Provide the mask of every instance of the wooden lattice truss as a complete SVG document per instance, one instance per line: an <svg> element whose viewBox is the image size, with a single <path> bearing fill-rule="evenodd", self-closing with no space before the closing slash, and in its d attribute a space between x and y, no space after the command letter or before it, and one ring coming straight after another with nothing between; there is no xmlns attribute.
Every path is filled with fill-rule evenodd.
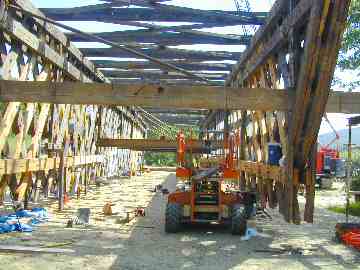
<svg viewBox="0 0 360 270"><path fill-rule="evenodd" d="M300 222L299 204L296 198L300 182L306 185L305 221L312 222L314 205L315 161L316 142L321 120L327 104L331 84L347 16L349 4L348 0L316 1L303 0L299 1L284 1L278 0L274 5L265 24L255 35L249 47L244 53L227 81L227 86L261 88L283 88L295 95L295 99L289 102L290 112L249 111L245 110L229 114L234 118L235 128L240 129L242 143L239 150L241 159L267 163L268 151L267 145L271 142L281 143L283 152L286 157L286 173L284 178L274 181L258 174L242 174L243 185L256 181L263 198L269 198L271 207L275 205L272 200L279 202L279 209L287 221Z"/></svg>
<svg viewBox="0 0 360 270"><path fill-rule="evenodd" d="M114 174L120 174L119 170L129 164L134 170L137 165L139 153L134 151L97 149L96 142L99 128L113 137L139 138L144 136L144 125L136 119L132 113L125 108L108 107L93 105L79 105L42 103L2 102L0 113L1 122L0 127L0 203L7 185L11 190L16 200L23 200L26 194L33 199L38 197L40 188L47 193L55 190L57 181L55 176L60 162L59 157L54 157L48 150L51 145L57 145L64 149L68 144L65 163L66 172L66 191L76 193L79 188L83 188L89 178L100 174L105 170ZM7 15L2 17L0 39L0 67L2 80L65 82L63 81L104 82L104 76L96 70L93 64L85 58L82 54L65 36L61 31L50 25L15 12L8 11ZM18 5L37 14L42 14L28 1L14 1ZM100 127L98 123L101 118L105 118Z"/></svg>

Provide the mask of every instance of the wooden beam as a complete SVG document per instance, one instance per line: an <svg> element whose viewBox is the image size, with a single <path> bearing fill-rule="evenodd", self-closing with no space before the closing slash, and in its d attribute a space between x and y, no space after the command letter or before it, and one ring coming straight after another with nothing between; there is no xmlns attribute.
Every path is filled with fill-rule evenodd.
<svg viewBox="0 0 360 270"><path fill-rule="evenodd" d="M123 84L143 84L145 83L150 84L171 85L193 86L199 85L203 85L203 83L198 81L196 81L193 79L157 79L141 78L137 77L135 78L109 78L109 79L112 83L120 85ZM221 86L221 88L224 84L224 80L208 80L209 84L210 84L214 86Z"/></svg>
<svg viewBox="0 0 360 270"><path fill-rule="evenodd" d="M244 172L253 176L255 176L264 179L270 179L275 181L284 183L285 179L285 177L284 177L286 173L284 168L277 166L276 166L265 164L261 162L256 162L243 160L239 160L237 167L237 168L240 172Z"/></svg>
<svg viewBox="0 0 360 270"><path fill-rule="evenodd" d="M145 30L133 30L123 31L105 32L97 33L95 34L110 41L123 44L126 43L155 43L164 46L190 45L195 44L208 44L231 45L248 45L250 42L251 36L224 35L221 34L209 33L196 30L182 30L187 32L186 33L176 32L154 32L147 29ZM74 33L66 33L67 37L74 42L80 42L89 41L81 35ZM140 23L130 23L127 25L144 25Z"/></svg>
<svg viewBox="0 0 360 270"><path fill-rule="evenodd" d="M72 63L65 57L61 55L57 52L46 42L40 39L34 34L24 27L22 23L14 19L10 16L6 16L4 23L0 23L0 29L1 29L12 37L16 38L20 42L24 45L28 46L32 50L38 55L44 58L54 64L63 71L64 71L70 76L74 79L78 80L82 80L90 82L92 80L86 76Z"/></svg>
<svg viewBox="0 0 360 270"><path fill-rule="evenodd" d="M350 92L332 91L328 100L326 107L326 113L334 113L355 114L360 113L360 92ZM204 119L201 125L204 127L208 126L214 119L215 115L216 115L216 111L211 111L208 115L206 119Z"/></svg>
<svg viewBox="0 0 360 270"><path fill-rule="evenodd" d="M328 100L326 107L326 112L329 113L339 113L352 114L356 114L360 113L360 92L348 92L332 91Z"/></svg>
<svg viewBox="0 0 360 270"><path fill-rule="evenodd" d="M71 54L73 56L86 67L89 71L102 80L103 76L96 71L93 63L87 59L83 57L82 53L80 51L73 43L69 43L69 41L65 35L60 29L53 25L38 19L35 19L36 23L37 24L43 27L47 34L48 34L55 39L67 49ZM27 0L15 0L14 2L20 7L27 11L29 11L37 15L41 16L45 16L40 10L35 7L31 1ZM26 38L26 36L23 37Z"/></svg>
<svg viewBox="0 0 360 270"><path fill-rule="evenodd" d="M116 23L120 23L126 21L154 21L183 22L221 23L238 24L253 24L258 25L262 24L267 13L262 12L258 13L252 12L243 12L241 17L235 13L237 12L216 10L202 10L171 6L167 7L163 5L163 10L157 10L146 8L113 8L113 4L100 4L96 5L73 8L47 8L41 9L47 16L60 21L102 21Z"/></svg>
<svg viewBox="0 0 360 270"><path fill-rule="evenodd" d="M307 121L304 127L304 137L302 145L300 149L303 153L302 157L303 165L308 157L312 147L316 142L321 123L322 117L325 111L330 91L331 83L335 69L339 51L341 46L342 39L345 28L349 8L351 0L334 0L330 8L329 17L324 26L326 35L322 41L322 49L319 55L319 61L318 66L319 74L315 81L317 82L313 86L313 97L310 104L307 116L312 121Z"/></svg>
<svg viewBox="0 0 360 270"><path fill-rule="evenodd" d="M123 149L129 149L137 151L171 151L176 152L178 144L177 140L166 140L144 139L107 139L97 139L97 147L115 147ZM191 140L191 143L189 140L188 144L194 152L205 152L210 149L218 149L223 147L223 141L208 141L208 142L197 140Z"/></svg>
<svg viewBox="0 0 360 270"><path fill-rule="evenodd" d="M157 70L119 70L116 69L112 70L102 70L103 74L111 80L113 78L135 78L160 79L175 79L188 78L187 76L178 72L167 71ZM216 80L225 80L227 73L212 73L198 72L196 73L192 71L194 75L200 76L204 78Z"/></svg>
<svg viewBox="0 0 360 270"><path fill-rule="evenodd" d="M174 119L174 120L178 119L179 121L183 120L187 120L198 121L204 118L206 116L202 115L198 115L184 114L179 114L169 112L167 113L153 113L151 114L162 120L163 118L165 122L168 119Z"/></svg>
<svg viewBox="0 0 360 270"><path fill-rule="evenodd" d="M188 109L190 110L172 109L174 108L160 109L155 107L151 108L145 107L143 109L150 113L161 114L167 113L174 114L187 114L199 116L206 116L206 115L208 112L208 110L194 110Z"/></svg>
<svg viewBox="0 0 360 270"><path fill-rule="evenodd" d="M148 85L121 85L97 83L65 82L61 83L47 82L24 82L0 80L0 101L42 102L47 103L70 104L92 104L107 105L130 106L155 106L158 108L170 108L228 109L231 110L239 109L260 110L266 111L283 110L287 112L289 101L292 101L292 96L289 96L289 91L257 88L238 88L206 86L170 86Z"/></svg>
<svg viewBox="0 0 360 270"><path fill-rule="evenodd" d="M186 29L181 29L181 27L178 31L170 30L171 31L176 33L176 32L184 34L184 40L188 36L193 37L197 37L194 42L198 43L207 44L197 40L197 39L208 38L209 41L212 40L211 44L215 44L212 42L217 42L221 40L226 43L229 42L238 41L237 45L244 42L248 45L252 36L248 35L243 36L232 34L222 34L209 32L200 30ZM139 27L143 27L154 30L158 30L162 35L165 31L169 31L167 26L162 26L151 23L137 22L127 22L127 26L128 25ZM160 39L157 44L163 44ZM154 34L157 32L153 31L151 32Z"/></svg>
<svg viewBox="0 0 360 270"><path fill-rule="evenodd" d="M255 19L256 15L252 12L244 11L230 11L214 10L210 10L196 9L178 6L166 4L166 5L159 3L153 2L155 1L150 2L146 0L132 0L132 4L153 9L156 12L163 12L167 13L180 15L181 14L192 15L194 21L198 20L197 16L204 16L207 22L208 21L216 19L216 21L227 21L231 20L238 21L239 17L243 19ZM124 0L117 0L117 4L121 3L124 5L128 5L128 2ZM261 18L265 19L268 14L263 12L264 13L256 13L256 14L261 14L266 16ZM257 24L253 21L247 23L253 24ZM243 23L238 24L244 24Z"/></svg>
<svg viewBox="0 0 360 270"><path fill-rule="evenodd" d="M192 61L214 61L233 60L237 60L241 56L240 52L211 51L199 51L179 49L167 49L157 47L149 49L144 48L139 51L153 57L164 59L189 59ZM116 48L81 48L82 53L88 57L109 57L126 58L130 58L143 59L132 54L128 53ZM137 46L133 47L139 49Z"/></svg>
<svg viewBox="0 0 360 270"><path fill-rule="evenodd" d="M91 60L100 70L104 68L123 69L127 70L146 69L158 69L158 66L153 63L149 61L125 61L103 60ZM188 70L192 70L199 71L203 70L210 71L230 71L232 65L227 63L204 63L200 61L196 62L192 61L186 61L176 60L162 59L162 61L170 63L175 65L178 67Z"/></svg>
<svg viewBox="0 0 360 270"><path fill-rule="evenodd" d="M278 50L288 42L288 35L291 29L300 24L306 23L306 20L304 20L304 16L308 13L312 6L313 2L309 0L302 0L295 8L292 13L284 19L280 29L276 29L270 39L265 42L260 47L259 43L264 39L264 36L268 36L270 34L268 32L261 30L258 33L253 39L250 46L244 51L238 63L234 67L232 72L227 81L227 86L235 79L239 72L242 68L244 71L241 78L240 84L249 77L252 73L256 71L260 65L264 63L276 50ZM256 49L257 45L261 48Z"/></svg>
<svg viewBox="0 0 360 270"><path fill-rule="evenodd" d="M60 158L32 158L30 159L0 159L0 175L7 175L23 173L34 171L47 171L59 168ZM103 155L88 155L86 156L81 156L65 157L65 163L66 167L74 167L94 163L103 163Z"/></svg>

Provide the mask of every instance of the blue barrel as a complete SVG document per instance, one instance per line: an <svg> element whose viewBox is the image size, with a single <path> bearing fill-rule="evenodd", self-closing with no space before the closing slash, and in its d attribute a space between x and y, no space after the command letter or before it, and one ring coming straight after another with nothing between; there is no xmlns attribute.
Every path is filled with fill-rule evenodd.
<svg viewBox="0 0 360 270"><path fill-rule="evenodd" d="M336 159L336 166L335 173L336 177L343 178L346 176L346 171L345 160L343 159Z"/></svg>
<svg viewBox="0 0 360 270"><path fill-rule="evenodd" d="M281 159L282 155L282 151L281 144L277 143L269 143L268 146L268 164L270 165L274 165L279 166L279 160Z"/></svg>

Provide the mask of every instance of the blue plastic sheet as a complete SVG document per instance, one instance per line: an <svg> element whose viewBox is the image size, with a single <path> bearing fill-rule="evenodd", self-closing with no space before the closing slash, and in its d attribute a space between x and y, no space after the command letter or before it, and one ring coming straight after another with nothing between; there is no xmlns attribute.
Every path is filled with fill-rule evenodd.
<svg viewBox="0 0 360 270"><path fill-rule="evenodd" d="M15 231L24 232L32 232L33 229L32 226L37 225L41 223L46 221L49 217L47 212L46 209L42 208L34 208L30 211L31 210L20 210L16 212L13 214L8 215L0 216L0 234L2 233L6 233ZM19 221L22 218L31 218L30 222L30 225L22 223L21 220L19 224Z"/></svg>

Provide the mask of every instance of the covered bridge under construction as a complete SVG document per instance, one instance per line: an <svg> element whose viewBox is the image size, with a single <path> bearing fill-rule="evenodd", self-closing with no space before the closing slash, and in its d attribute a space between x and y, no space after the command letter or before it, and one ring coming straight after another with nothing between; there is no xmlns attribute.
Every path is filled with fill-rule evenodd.
<svg viewBox="0 0 360 270"><path fill-rule="evenodd" d="M239 132L240 137L238 166L241 184L255 183L260 193L265 196L278 199L280 211L287 222L300 223L301 217L297 196L299 184L305 184L306 192L304 221L313 222L315 186L315 156L317 136L324 112L360 113L360 94L331 91L331 85L351 0L276 0L269 12L253 12L238 2L238 11L200 10L165 4L161 1L135 0L130 1L108 0L104 3L76 8L48 8L39 10L28 0L1 1L0 18L0 68L1 72L0 89L1 110L0 141L0 196L8 185L18 200L24 200L29 190L35 188L34 196L51 183L65 184L65 190L80 186L86 190L88 179L102 175L110 176L122 174L124 170L134 171L139 170L143 161L143 151L153 149L156 142L161 148L166 142L168 148L181 126L199 126L200 132L229 130ZM90 34L56 23L56 21L91 21L136 26L135 30L128 30ZM242 52L188 50L175 46L200 44L243 45L246 49ZM268 165L268 143L280 143L286 159L285 167L279 168ZM229 26L243 28L243 35L213 33L203 29ZM100 42L109 46L78 48L71 42ZM152 141L146 139L149 131L166 139ZM218 132L211 138L216 141L222 140L222 135ZM154 22L168 22L167 26ZM58 26L69 30L64 33Z"/></svg>

